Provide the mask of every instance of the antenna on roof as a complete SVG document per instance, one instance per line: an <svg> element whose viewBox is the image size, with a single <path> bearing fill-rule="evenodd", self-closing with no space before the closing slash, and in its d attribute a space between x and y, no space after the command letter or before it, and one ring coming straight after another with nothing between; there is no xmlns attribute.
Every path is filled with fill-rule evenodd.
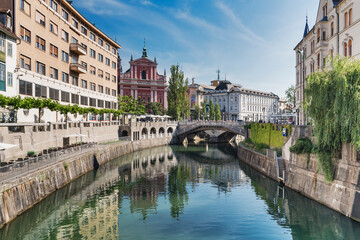
<svg viewBox="0 0 360 240"><path fill-rule="evenodd" d="M216 71L218 75L218 80L220 80L220 72L219 67L217 71Z"/></svg>

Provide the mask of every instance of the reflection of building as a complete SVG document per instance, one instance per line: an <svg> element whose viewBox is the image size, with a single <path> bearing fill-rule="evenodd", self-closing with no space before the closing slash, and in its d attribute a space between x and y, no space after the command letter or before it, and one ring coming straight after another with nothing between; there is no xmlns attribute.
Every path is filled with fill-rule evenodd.
<svg viewBox="0 0 360 240"><path fill-rule="evenodd" d="M223 120L234 120L257 121L261 120L264 121L269 121L269 115L277 113L279 97L273 93L270 93L247 89L234 85L230 81L224 80L220 80L218 85L214 90L204 94L204 96L208 103L212 100L214 105L219 104L221 112L222 112Z"/></svg>
<svg viewBox="0 0 360 240"><path fill-rule="evenodd" d="M90 22L73 7L71 1L61 0L32 1L26 0L15 1L11 0L0 0L0 9L11 9L13 16L13 32L20 37L21 41L17 48L18 67L17 76L13 81L18 81L18 94L23 97L49 98L58 101L64 105L69 105L77 104L83 107L110 108L117 108L117 49L121 47ZM39 112L36 108L29 111L18 110L17 114L19 122L33 122L39 120ZM52 112L48 109L44 109L40 113L44 122L55 122L66 118L57 112ZM69 114L70 120L81 120L82 116Z"/></svg>
<svg viewBox="0 0 360 240"><path fill-rule="evenodd" d="M18 38L12 31L12 21L11 14L10 10L4 11L0 8L0 94L6 96L12 97L17 95L17 82L14 75L16 67L17 59L17 42ZM13 115L7 110L2 109L0 112L0 122L14 122L16 119L9 117Z"/></svg>
<svg viewBox="0 0 360 240"><path fill-rule="evenodd" d="M128 96L132 96L136 99L141 98L141 101L146 104L153 102L160 102L163 108L167 108L166 77L166 70L163 75L158 74L157 69L157 65L156 58L154 58L154 61L150 60L147 55L146 47L144 46L143 50L143 54L141 58L134 60L131 56L130 64L130 68L124 73L120 73L118 91L121 96L127 95Z"/></svg>
<svg viewBox="0 0 360 240"><path fill-rule="evenodd" d="M298 117L297 124L306 125L305 115L301 105L304 100L304 96L305 80L308 75L316 71L321 70L325 67L325 60L327 56L335 57L336 55L347 57L359 58L360 49L358 43L360 32L360 4L360 0L320 0L315 24L310 31L308 24L306 20L305 30L301 40L294 49L296 56L296 106Z"/></svg>

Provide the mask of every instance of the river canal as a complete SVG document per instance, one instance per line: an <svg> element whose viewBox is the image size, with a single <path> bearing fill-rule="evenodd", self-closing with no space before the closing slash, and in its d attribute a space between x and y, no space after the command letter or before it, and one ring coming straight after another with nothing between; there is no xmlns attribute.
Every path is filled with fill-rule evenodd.
<svg viewBox="0 0 360 240"><path fill-rule="evenodd" d="M236 159L236 147L229 145L202 145L174 146L166 146L141 151L123 156L103 165L56 192L20 216L0 230L0 239L21 240L32 239L158 239L257 239L360 239L360 224L305 197L289 189L279 187L277 183L262 175Z"/></svg>

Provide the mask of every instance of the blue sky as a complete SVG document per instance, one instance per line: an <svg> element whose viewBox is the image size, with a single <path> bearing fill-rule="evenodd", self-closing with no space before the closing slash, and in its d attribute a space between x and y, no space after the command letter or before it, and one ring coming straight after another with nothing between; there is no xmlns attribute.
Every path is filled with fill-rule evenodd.
<svg viewBox="0 0 360 240"><path fill-rule="evenodd" d="M141 57L144 38L146 38L146 45L150 59L157 58L158 66L158 71L161 75L166 67L168 77L170 66L178 63L191 83L191 78L195 76L195 82L206 84L217 78L217 68L221 70L221 79L225 78L246 88L271 92L283 97L285 91L290 85L295 83L295 58L293 49L301 39L304 30L306 11L309 16L309 24L311 29L315 21L319 0L173 0L75 0L73 4L86 18L109 36L117 41L122 47L120 51L124 70L128 70L131 53L136 58Z"/></svg>

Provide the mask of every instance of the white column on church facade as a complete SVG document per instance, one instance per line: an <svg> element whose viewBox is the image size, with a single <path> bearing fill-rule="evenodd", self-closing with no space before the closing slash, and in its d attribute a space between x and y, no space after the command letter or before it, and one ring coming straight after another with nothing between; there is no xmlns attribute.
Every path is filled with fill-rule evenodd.
<svg viewBox="0 0 360 240"><path fill-rule="evenodd" d="M151 102L153 102L153 98L154 94L153 90L151 90Z"/></svg>
<svg viewBox="0 0 360 240"><path fill-rule="evenodd" d="M157 91L155 91L155 93L154 102L158 102L157 95Z"/></svg>
<svg viewBox="0 0 360 240"><path fill-rule="evenodd" d="M137 101L138 97L138 89L136 89L135 92L135 98Z"/></svg>
<svg viewBox="0 0 360 240"><path fill-rule="evenodd" d="M134 91L135 90L131 89L131 96L134 96Z"/></svg>
<svg viewBox="0 0 360 240"><path fill-rule="evenodd" d="M138 78L137 73L137 66L135 66L134 76L135 74L134 78Z"/></svg>

